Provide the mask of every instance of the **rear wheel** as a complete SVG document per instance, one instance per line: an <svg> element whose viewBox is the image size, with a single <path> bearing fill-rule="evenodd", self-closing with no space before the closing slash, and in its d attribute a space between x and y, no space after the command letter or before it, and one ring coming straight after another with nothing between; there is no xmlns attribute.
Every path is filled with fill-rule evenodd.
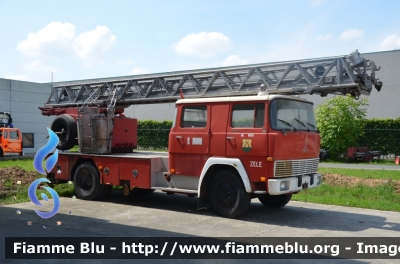
<svg viewBox="0 0 400 264"><path fill-rule="evenodd" d="M234 173L230 171L221 171L215 175L211 183L210 197L212 205L216 213L222 216L230 218L234 218L244 213L248 209L251 199L251 195L247 193L240 178Z"/></svg>
<svg viewBox="0 0 400 264"><path fill-rule="evenodd" d="M59 139L59 143L57 147L58 149L63 150L68 150L70 149L76 144L77 140L76 141L77 135L77 124L75 120L69 115L61 115L54 119L54 120L51 125L51 130L55 132L58 135Z"/></svg>
<svg viewBox="0 0 400 264"><path fill-rule="evenodd" d="M75 192L78 198L85 200L92 200L101 198L105 193L103 188L109 186L100 185L99 173L92 163L86 162L78 166L74 175L74 184Z"/></svg>
<svg viewBox="0 0 400 264"><path fill-rule="evenodd" d="M283 207L291 200L292 194L286 195L287 194L277 195L273 195L265 194L267 195L258 196L259 201L264 205L267 207L269 207L278 208Z"/></svg>

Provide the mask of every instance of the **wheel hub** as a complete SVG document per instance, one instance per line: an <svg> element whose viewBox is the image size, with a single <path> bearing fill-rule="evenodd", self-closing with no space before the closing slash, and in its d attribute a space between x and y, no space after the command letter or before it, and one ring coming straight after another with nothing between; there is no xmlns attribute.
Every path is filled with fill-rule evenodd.
<svg viewBox="0 0 400 264"><path fill-rule="evenodd" d="M222 205L226 207L230 207L232 204L236 202L236 192L234 186L233 186L229 184L225 183L226 184L222 184L219 189L219 199Z"/></svg>

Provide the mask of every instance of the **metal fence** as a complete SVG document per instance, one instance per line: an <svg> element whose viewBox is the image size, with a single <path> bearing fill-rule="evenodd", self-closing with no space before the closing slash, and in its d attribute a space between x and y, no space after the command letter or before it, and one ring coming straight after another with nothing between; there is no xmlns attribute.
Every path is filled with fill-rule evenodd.
<svg viewBox="0 0 400 264"><path fill-rule="evenodd" d="M365 129L363 136L359 138L358 142L359 146L364 145L368 146L370 150L377 151L381 151L382 155L381 158L390 159L394 159L396 155L400 155L400 129Z"/></svg>

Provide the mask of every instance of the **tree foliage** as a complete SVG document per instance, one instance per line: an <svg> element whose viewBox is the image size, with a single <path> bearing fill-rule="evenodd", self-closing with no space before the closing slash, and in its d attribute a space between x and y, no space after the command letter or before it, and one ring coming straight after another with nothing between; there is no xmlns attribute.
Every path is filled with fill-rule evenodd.
<svg viewBox="0 0 400 264"><path fill-rule="evenodd" d="M316 109L316 116L317 124L321 137L321 146L329 150L330 156L334 158L345 152L349 146L356 146L358 142L357 140L363 135L366 122L366 111L365 106L368 106L368 100L365 99L357 100L349 96L336 96L326 101Z"/></svg>

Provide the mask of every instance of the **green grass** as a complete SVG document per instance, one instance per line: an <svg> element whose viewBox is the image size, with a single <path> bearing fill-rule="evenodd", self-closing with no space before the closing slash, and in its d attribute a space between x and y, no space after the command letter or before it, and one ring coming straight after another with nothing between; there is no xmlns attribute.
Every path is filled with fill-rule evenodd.
<svg viewBox="0 0 400 264"><path fill-rule="evenodd" d="M14 182L8 180L1 183L5 184L5 187L9 188L9 193L5 194L5 196L0 196L0 204L11 204L25 202L29 202L28 191L29 184L25 184L19 185ZM20 167L27 171L35 171L33 164L33 159L25 159L21 160L0 160L0 168L15 167ZM59 196L70 197L74 195L74 189L72 184L64 183L66 184L60 184L54 185L54 190L56 190ZM37 191L37 196L41 201L41 195L40 197L41 192ZM38 178L44 177L46 176L38 174ZM48 196L50 195L46 192L45 192Z"/></svg>
<svg viewBox="0 0 400 264"><path fill-rule="evenodd" d="M20 167L28 171L35 171L34 167L33 166L33 159L19 159L21 160L16 159L14 160L1 160L0 163L0 168L13 167Z"/></svg>
<svg viewBox="0 0 400 264"><path fill-rule="evenodd" d="M361 178L378 179L385 179L400 180L400 170L381 170L361 169L357 169L335 168L318 168L319 172L324 174L326 173L339 174L348 176L352 176Z"/></svg>
<svg viewBox="0 0 400 264"><path fill-rule="evenodd" d="M304 191L292 196L292 200L314 203L334 205L354 207L383 210L394 211L400 212L400 195L396 193L395 187L390 182L385 184L374 187L369 187L361 184L354 187L332 186L323 183L320 187Z"/></svg>

